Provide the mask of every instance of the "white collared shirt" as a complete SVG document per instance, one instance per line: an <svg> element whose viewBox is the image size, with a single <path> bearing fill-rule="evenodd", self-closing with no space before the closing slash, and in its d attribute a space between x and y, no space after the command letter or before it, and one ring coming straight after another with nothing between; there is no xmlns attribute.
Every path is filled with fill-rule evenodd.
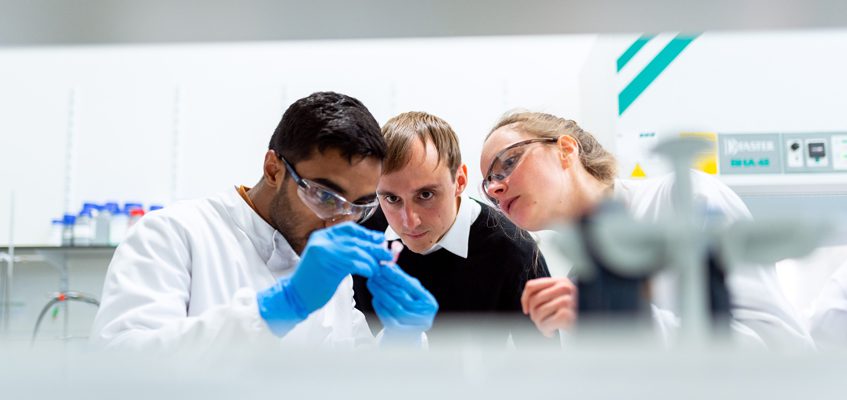
<svg viewBox="0 0 847 400"><path fill-rule="evenodd" d="M468 248L468 244L470 237L470 229L472 224L479 216L482 210L480 204L463 194L461 200L455 221L441 239L429 249L421 254L427 255L443 248L460 257L467 258ZM389 225L385 232L386 240L391 241L401 239L399 235Z"/></svg>

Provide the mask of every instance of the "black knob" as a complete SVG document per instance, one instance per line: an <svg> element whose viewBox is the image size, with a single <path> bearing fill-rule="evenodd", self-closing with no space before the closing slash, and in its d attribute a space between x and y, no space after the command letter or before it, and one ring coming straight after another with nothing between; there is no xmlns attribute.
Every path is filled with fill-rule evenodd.
<svg viewBox="0 0 847 400"><path fill-rule="evenodd" d="M799 143L795 142L791 144L790 149L794 151L796 151L801 147Z"/></svg>

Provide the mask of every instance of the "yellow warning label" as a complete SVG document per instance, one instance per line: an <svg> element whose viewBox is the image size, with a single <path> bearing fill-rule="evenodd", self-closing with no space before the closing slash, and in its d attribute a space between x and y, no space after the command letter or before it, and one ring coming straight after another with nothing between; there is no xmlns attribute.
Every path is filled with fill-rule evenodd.
<svg viewBox="0 0 847 400"><path fill-rule="evenodd" d="M632 172L630 176L632 178L646 178L646 175L639 163L636 163L635 167Z"/></svg>
<svg viewBox="0 0 847 400"><path fill-rule="evenodd" d="M717 150L717 134L710 132L684 132L680 133L680 137L693 137L705 139L713 143L709 150L700 154L694 161L693 168L709 174L716 175L718 171Z"/></svg>

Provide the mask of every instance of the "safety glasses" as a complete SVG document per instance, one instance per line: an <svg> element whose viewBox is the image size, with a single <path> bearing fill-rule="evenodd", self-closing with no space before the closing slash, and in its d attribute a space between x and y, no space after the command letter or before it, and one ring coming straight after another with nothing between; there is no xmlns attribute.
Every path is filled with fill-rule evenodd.
<svg viewBox="0 0 847 400"><path fill-rule="evenodd" d="M523 156L528 149L528 146L535 143L545 143L552 144L557 142L559 138L538 138L515 143L498 152L495 156L482 182L482 192L494 205L498 205L498 201L489 194L489 187L492 182L499 182L505 180L513 172L520 162Z"/></svg>
<svg viewBox="0 0 847 400"><path fill-rule="evenodd" d="M366 204L358 204L350 202L334 191L322 185L300 177L293 167L281 154L277 153L277 157L283 162L287 170L291 175L298 186L297 192L299 197L304 204L322 220L333 222L343 219L348 219L355 220L360 223L363 222L373 215L379 204L377 198Z"/></svg>

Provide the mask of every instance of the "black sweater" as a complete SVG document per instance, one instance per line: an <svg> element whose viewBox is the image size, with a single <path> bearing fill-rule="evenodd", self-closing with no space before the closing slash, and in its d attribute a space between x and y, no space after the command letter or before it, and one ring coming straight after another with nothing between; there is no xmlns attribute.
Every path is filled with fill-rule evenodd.
<svg viewBox="0 0 847 400"><path fill-rule="evenodd" d="M540 337L529 319L521 313L520 298L526 281L533 278L550 276L546 263L536 244L525 231L518 228L495 209L481 203L482 211L470 227L467 259L456 255L443 248L426 255L417 254L405 248L396 263L406 272L420 281L437 299L440 308L429 336L430 344L438 341L439 329L445 320L471 322L482 329L486 329L486 336L505 340L505 336L511 332L516 342L527 335ZM378 320L373 317L372 297L366 286L366 278L354 275L354 288L356 307L365 313L372 328L376 326ZM379 211L363 225L371 229L385 231L388 225L383 213ZM484 328L478 323L490 321L495 324ZM498 331L492 336L491 326Z"/></svg>

